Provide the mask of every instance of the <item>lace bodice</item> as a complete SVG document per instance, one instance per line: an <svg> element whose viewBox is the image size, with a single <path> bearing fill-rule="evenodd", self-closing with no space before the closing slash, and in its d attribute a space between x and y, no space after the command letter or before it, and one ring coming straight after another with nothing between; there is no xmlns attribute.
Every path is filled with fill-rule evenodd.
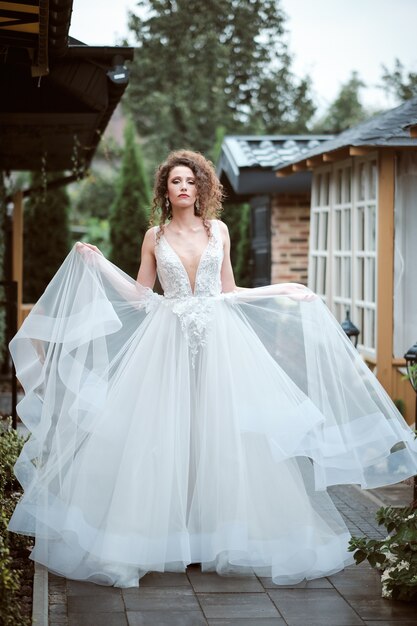
<svg viewBox="0 0 417 626"><path fill-rule="evenodd" d="M192 366L194 367L197 354L200 348L206 344L207 338L213 313L213 297L221 295L221 268L223 260L223 244L217 219L211 221L211 235L207 245L200 258L195 278L194 292L193 292L188 274L180 258L162 234L155 244L155 253L157 264L157 273L164 292L163 302L178 317L182 330L189 346ZM155 240L157 231L155 230Z"/></svg>
<svg viewBox="0 0 417 626"><path fill-rule="evenodd" d="M192 289L189 277L181 260L162 233L155 245L155 252L158 276L166 298L185 298L195 296L215 296L221 294L221 284L220 275L223 258L223 246L219 226L217 220L211 220L211 236L206 247L202 253L197 270L195 280L194 293Z"/></svg>

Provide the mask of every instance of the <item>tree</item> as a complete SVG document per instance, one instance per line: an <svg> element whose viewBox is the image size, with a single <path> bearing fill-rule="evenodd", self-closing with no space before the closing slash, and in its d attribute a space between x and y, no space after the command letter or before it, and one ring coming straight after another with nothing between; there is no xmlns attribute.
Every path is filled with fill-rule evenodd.
<svg viewBox="0 0 417 626"><path fill-rule="evenodd" d="M142 0L138 3L141 15L130 14L129 27L136 37L138 48L132 68L127 100L139 133L146 139L147 153L153 163L162 158L168 150L185 147L208 153L215 140L215 129L223 125L227 132L281 132L298 129L303 131L314 110L310 96L308 80L297 81L291 72L291 60L284 39L284 16L278 0L213 0L193 3L192 10L187 0Z"/></svg>
<svg viewBox="0 0 417 626"><path fill-rule="evenodd" d="M319 133L332 133L337 134L365 120L370 115L360 101L360 90L365 86L363 82L356 71L353 71L348 81L343 84L338 95L335 100L330 106L325 116L314 125L312 132Z"/></svg>
<svg viewBox="0 0 417 626"><path fill-rule="evenodd" d="M231 260L235 279L237 286L247 287L251 287L251 255L250 224L250 205L247 203L230 203L226 201L224 205L224 210L221 217L228 227L231 241Z"/></svg>
<svg viewBox="0 0 417 626"><path fill-rule="evenodd" d="M110 226L111 260L132 277L136 277L140 256L140 244L148 227L148 220L150 201L150 192L141 150L136 142L134 124L129 120L125 130L125 141L120 173L117 180L115 201L111 209L110 220Z"/></svg>
<svg viewBox="0 0 417 626"><path fill-rule="evenodd" d="M67 254L70 246L70 239L68 221L69 198L65 186L50 190L43 185L45 177L43 173L32 173L30 187L41 189L29 197L25 210L24 243L24 264L23 297L25 302L34 302L38 300ZM50 174L47 178L47 182L53 181L55 177Z"/></svg>
<svg viewBox="0 0 417 626"><path fill-rule="evenodd" d="M234 203L228 202L226 197L224 204L224 210L221 216L222 219L228 227L231 241L231 260L236 284L243 287L249 287L251 283L251 251L250 228L250 207L248 203ZM224 127L217 127L215 135L216 139L211 154L212 159L215 163L219 158L225 133Z"/></svg>
<svg viewBox="0 0 417 626"><path fill-rule="evenodd" d="M394 68L391 72L386 66L382 65L383 73L382 78L383 84L382 88L388 93L394 96L400 101L404 101L417 96L417 73L413 72L406 72L404 67L398 58L395 61Z"/></svg>
<svg viewBox="0 0 417 626"><path fill-rule="evenodd" d="M93 172L88 178L83 181L81 191L75 205L75 213L79 216L97 218L103 220L109 217L111 207L115 199L115 183L114 179L104 176L98 172Z"/></svg>

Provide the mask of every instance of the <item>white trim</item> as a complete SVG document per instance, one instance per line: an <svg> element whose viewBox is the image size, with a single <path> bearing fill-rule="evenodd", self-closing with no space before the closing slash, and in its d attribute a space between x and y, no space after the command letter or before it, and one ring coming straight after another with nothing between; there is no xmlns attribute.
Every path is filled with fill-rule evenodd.
<svg viewBox="0 0 417 626"><path fill-rule="evenodd" d="M359 345L364 355L375 358L376 348L377 222L377 153L362 157L352 158L318 168L314 172L312 187L311 220L309 262L309 287L319 294L341 323L345 317L345 310L350 309L352 321L360 328L361 332Z"/></svg>

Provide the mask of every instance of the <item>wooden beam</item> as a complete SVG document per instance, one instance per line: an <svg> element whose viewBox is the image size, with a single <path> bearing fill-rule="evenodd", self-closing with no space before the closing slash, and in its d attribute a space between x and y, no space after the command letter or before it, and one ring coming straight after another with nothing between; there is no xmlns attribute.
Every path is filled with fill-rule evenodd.
<svg viewBox="0 0 417 626"><path fill-rule="evenodd" d="M409 127L409 132L411 137L413 138L417 138L417 125L413 125Z"/></svg>
<svg viewBox="0 0 417 626"><path fill-rule="evenodd" d="M21 318L22 293L23 281L23 195L22 191L18 191L14 194L13 201L12 236L12 280L17 281L17 306L18 316L17 323L19 328L23 320Z"/></svg>
<svg viewBox="0 0 417 626"><path fill-rule="evenodd" d="M393 390L393 369L392 365L393 351L393 289L394 267L394 201L395 179L395 154L393 150L382 150L379 156L378 180L377 245L377 298L376 302L377 322L376 352L377 358L377 377L390 396Z"/></svg>
<svg viewBox="0 0 417 626"><path fill-rule="evenodd" d="M316 156L309 158L306 160L306 164L308 168L313 168L319 166L323 164L323 155L321 154Z"/></svg>
<svg viewBox="0 0 417 626"><path fill-rule="evenodd" d="M276 171L276 176L279 177L286 177L293 174L294 173L292 167L293 166L286 166L286 167Z"/></svg>
<svg viewBox="0 0 417 626"><path fill-rule="evenodd" d="M324 162L334 162L338 161L343 160L349 157L349 150L348 146L343 148L337 149L327 153L323 153L322 157Z"/></svg>
<svg viewBox="0 0 417 626"><path fill-rule="evenodd" d="M292 167L293 172L296 172L303 171L307 170L307 166L306 161L301 161L301 162L294 164Z"/></svg>
<svg viewBox="0 0 417 626"><path fill-rule="evenodd" d="M375 147L361 146L350 146L349 149L349 155L352 156L367 156L370 152L375 152L376 148Z"/></svg>

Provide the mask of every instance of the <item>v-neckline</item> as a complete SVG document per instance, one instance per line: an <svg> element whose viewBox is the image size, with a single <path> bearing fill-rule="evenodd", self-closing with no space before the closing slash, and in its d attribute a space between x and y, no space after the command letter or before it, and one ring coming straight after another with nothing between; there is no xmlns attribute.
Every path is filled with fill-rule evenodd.
<svg viewBox="0 0 417 626"><path fill-rule="evenodd" d="M180 256L175 249L170 243L163 232L162 236L167 245L173 253L177 258L184 272L187 277L190 290L192 296L194 296L197 283L197 280L202 260L205 255L210 244L210 239L212 235L209 237L207 243L202 252L199 259L194 279L194 290L192 286L190 277L182 260Z"/></svg>

